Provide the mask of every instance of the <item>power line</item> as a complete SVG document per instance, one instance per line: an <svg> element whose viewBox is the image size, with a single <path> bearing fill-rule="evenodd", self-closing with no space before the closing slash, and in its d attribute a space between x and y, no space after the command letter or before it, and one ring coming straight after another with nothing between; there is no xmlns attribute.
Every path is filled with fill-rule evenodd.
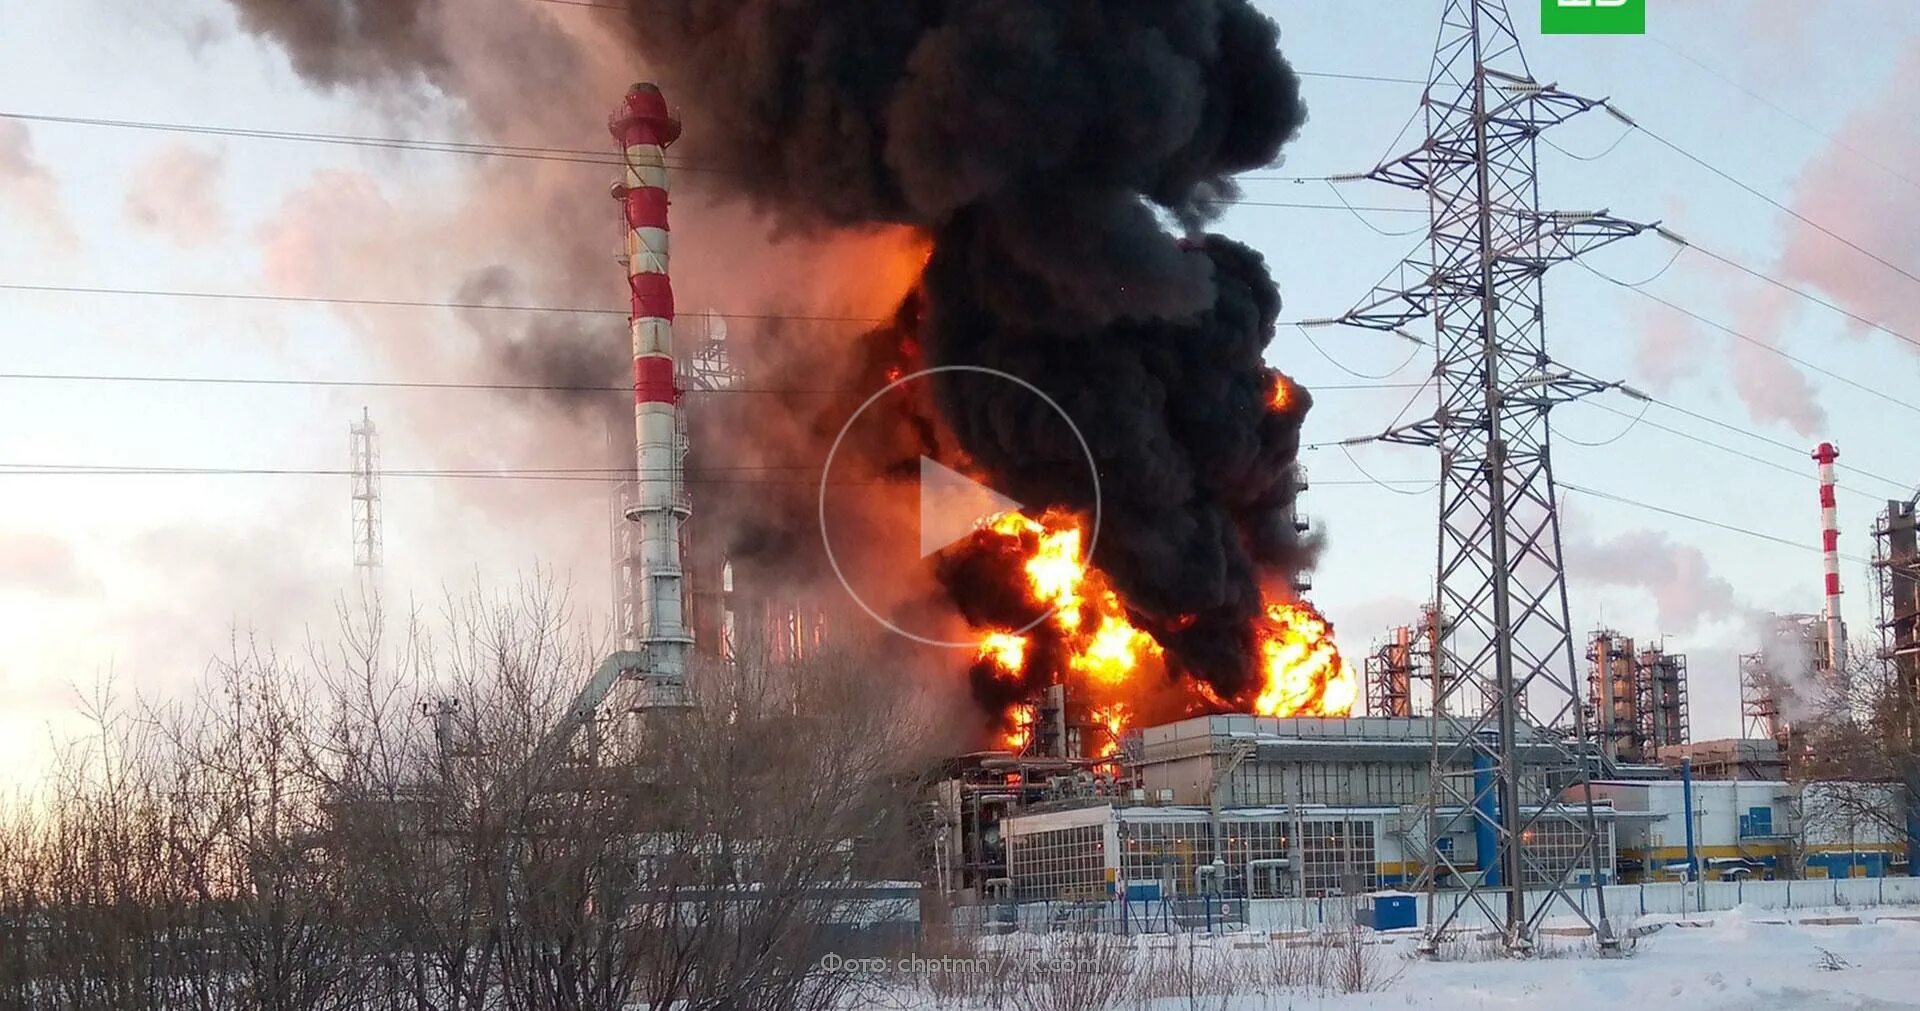
<svg viewBox="0 0 1920 1011"><path fill-rule="evenodd" d="M1622 121L1671 151L1787 215L1915 283L1920 285L1920 276L1849 239L1694 154L1672 141L1629 118L1610 104L1605 107Z"/></svg>
<svg viewBox="0 0 1920 1011"><path fill-rule="evenodd" d="M330 379L279 377L148 375L134 374L0 372L0 380L25 381L172 384L420 390L456 390L523 392L562 392L632 394L631 385L585 385L502 382L371 379ZM690 395L721 394L833 394L855 392L855 387L727 387L706 389L696 388L682 391ZM1414 388L1423 384L1405 383L1329 383L1303 386L1310 392Z"/></svg>
<svg viewBox="0 0 1920 1011"><path fill-rule="evenodd" d="M1295 72L1299 77L1374 82L1381 83L1408 84L1425 86L1429 83L1423 79L1386 75L1328 72L1310 71L1296 69Z"/></svg>
<svg viewBox="0 0 1920 1011"><path fill-rule="evenodd" d="M1415 482L1404 480L1388 481L1377 478L1356 459L1348 446L1343 444L1339 447L1351 466L1369 482L1395 494L1411 497L1422 496L1438 488L1441 482L1437 479L1429 482L1423 482L1424 487L1414 490L1403 490L1393 487L1394 484L1411 484Z"/></svg>
<svg viewBox="0 0 1920 1011"><path fill-rule="evenodd" d="M1642 401L1640 409L1636 414L1628 415L1596 403L1592 406L1598 406L1605 410L1628 418L1628 424L1617 433L1607 439L1596 441L1585 441L1560 432L1559 438L1585 448L1602 448L1615 444L1635 430L1644 419L1652 404L1651 400Z"/></svg>
<svg viewBox="0 0 1920 1011"><path fill-rule="evenodd" d="M1905 409L1920 413L1920 407L1882 391L1848 378L1705 316L1642 288L1632 286L1595 269L1580 259L1574 261L1596 276L1611 283L1635 292L1643 297L1667 307L1698 322L1793 362L1797 365Z"/></svg>
<svg viewBox="0 0 1920 1011"><path fill-rule="evenodd" d="M73 116L0 110L0 118L26 122L328 145L359 148L624 167L624 156L614 151L550 145L513 145L490 142L445 140L309 131L297 131L99 117ZM1206 199L1194 201L1201 204L1259 206L1342 211L1341 205ZM1307 183L1332 180L1327 176L1235 175L1235 182ZM669 157L664 164L672 170L718 174L739 174L736 170ZM1388 212L1425 212L1419 209L1383 207L1361 209Z"/></svg>
<svg viewBox="0 0 1920 1011"><path fill-rule="evenodd" d="M1799 455L1807 451L1803 446L1796 446L1737 425L1680 406L1670 401L1649 396L1648 400L1667 409L1686 416L1768 444ZM1913 483L1898 480L1854 466L1836 463L1837 469L1877 480L1895 487L1910 489Z"/></svg>
<svg viewBox="0 0 1920 1011"><path fill-rule="evenodd" d="M350 477L354 472L349 468L255 467L183 467L175 466L59 464L0 462L0 477ZM380 470L381 478L511 480L610 484L633 480L636 471L611 468L544 468L460 469L404 468ZM683 473L680 483L690 486L817 487L824 481L814 478L702 478L701 473L729 473L727 467ZM897 481L875 480L862 481L826 480L828 486L904 487L913 483L912 478ZM1379 484L1417 484L1426 482L1403 480L1380 481L1339 479L1314 481L1315 486L1353 486ZM806 469L811 465L788 465L771 470ZM746 473L758 468L739 468Z"/></svg>
<svg viewBox="0 0 1920 1011"><path fill-rule="evenodd" d="M1295 322L1294 327L1299 331L1313 349L1342 372L1359 379L1368 380L1384 380L1403 371L1423 349L1418 346L1413 347L1406 358L1386 373L1374 374L1357 371L1349 367L1335 358L1316 341L1308 329Z"/></svg>
<svg viewBox="0 0 1920 1011"><path fill-rule="evenodd" d="M1682 519L1778 544L1816 553L1822 550L1820 546L1789 538L1763 532L1602 491L1560 481L1555 484L1560 489L1647 510L1674 518ZM1868 562L1864 557L1842 554L1849 561Z"/></svg>
<svg viewBox="0 0 1920 1011"><path fill-rule="evenodd" d="M303 304L466 310L587 315L627 316L629 309L585 306L545 305L345 296L293 295L257 292L233 292L61 285L0 282L0 290L39 293L124 296ZM745 313L709 310L693 315L709 315L732 320L856 323L870 325L888 322L888 318L819 314Z"/></svg>
<svg viewBox="0 0 1920 1011"><path fill-rule="evenodd" d="M1920 187L1920 182L1790 111L1747 86L1658 37L1648 36L1649 40L1722 82L1736 89L1754 101L1784 117L1841 149L1863 160L1911 186Z"/></svg>
<svg viewBox="0 0 1920 1011"><path fill-rule="evenodd" d="M1920 340L1880 322L1864 316L1803 288L1794 285L1710 249L1688 242L1685 247L1733 269L1834 312L1838 313L1864 326L1884 333L1910 345L1920 348Z"/></svg>

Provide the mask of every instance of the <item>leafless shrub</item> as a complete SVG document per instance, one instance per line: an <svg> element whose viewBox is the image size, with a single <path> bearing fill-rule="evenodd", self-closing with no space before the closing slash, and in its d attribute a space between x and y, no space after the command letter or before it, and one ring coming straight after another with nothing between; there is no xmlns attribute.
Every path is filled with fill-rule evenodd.
<svg viewBox="0 0 1920 1011"><path fill-rule="evenodd" d="M1227 998L1244 991L1254 975L1249 969L1252 959L1236 959L1226 943L1190 936L1168 937L1172 944L1166 947L1149 947L1142 956L1134 993L1141 1001L1169 999L1176 1005L1196 1011L1201 1008L1221 1006Z"/></svg>
<svg viewBox="0 0 1920 1011"><path fill-rule="evenodd" d="M821 955L861 942L845 930L902 915L866 884L911 876L925 733L910 692L845 652L775 669L753 663L698 672L692 707L657 719L636 720L617 693L580 734L552 734L605 648L577 630L564 591L536 578L511 595L451 597L433 621L416 612L391 626L377 614L343 614L341 641L292 658L238 637L200 693L163 707L100 692L91 709L96 734L71 748L34 803L0 811L0 1006L89 1011L582 1011L644 1005L695 1009L827 1009L872 992L874 974L819 972Z"/></svg>
<svg viewBox="0 0 1920 1011"><path fill-rule="evenodd" d="M1384 955L1382 946L1370 932L1359 926L1351 926L1339 937L1330 982L1339 993L1365 993L1384 989L1397 979L1401 970L1396 968L1389 972L1389 961Z"/></svg>
<svg viewBox="0 0 1920 1011"><path fill-rule="evenodd" d="M1117 1007L1135 991L1135 947L1129 939L1093 933L1065 935L1018 956L1014 970L1016 982L1008 1005L1015 1011L1104 1011Z"/></svg>

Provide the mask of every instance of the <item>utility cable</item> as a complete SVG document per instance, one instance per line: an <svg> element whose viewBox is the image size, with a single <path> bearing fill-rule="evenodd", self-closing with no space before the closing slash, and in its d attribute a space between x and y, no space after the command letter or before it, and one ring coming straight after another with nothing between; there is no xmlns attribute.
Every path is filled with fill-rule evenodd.
<svg viewBox="0 0 1920 1011"><path fill-rule="evenodd" d="M527 392L633 393L631 385L598 385L374 379L327 379L282 377L196 376L129 374L0 372L0 381L100 382L154 384L183 384L419 390L457 390ZM685 389L687 395L722 394L836 394L855 392L854 387L723 387ZM1305 386L1311 392L1417 388L1421 383L1334 383Z"/></svg>
<svg viewBox="0 0 1920 1011"><path fill-rule="evenodd" d="M1647 36L1649 40L1698 68L1702 71L1741 92L1754 101L1782 116L1821 138L1911 186L1920 188L1920 182L1831 133L1817 126L1711 66L1657 37Z"/></svg>
<svg viewBox="0 0 1920 1011"><path fill-rule="evenodd" d="M1649 400L1667 409L1686 416L1756 440L1798 455L1806 452L1804 447L1791 444L1734 424L1685 408L1670 401L1649 396ZM1901 481L1851 465L1836 463L1836 469L1880 481L1895 487L1906 489L1912 487L1910 482Z"/></svg>
<svg viewBox="0 0 1920 1011"><path fill-rule="evenodd" d="M1390 237L1402 237L1427 230L1427 225L1418 225L1409 229L1398 231L1383 229L1369 221L1340 192L1334 181L1329 179L1326 184L1340 204L1346 208L1353 217L1370 230L1381 236Z"/></svg>
<svg viewBox="0 0 1920 1011"><path fill-rule="evenodd" d="M1920 285L1920 276L1831 229L1710 163L1663 136L1636 122L1612 106L1606 104L1609 113L1669 150L1800 222L1915 283Z"/></svg>
<svg viewBox="0 0 1920 1011"><path fill-rule="evenodd" d="M1690 247L1683 243L1676 243L1673 252L1665 263L1653 273L1647 277L1637 281L1627 281L1609 277L1608 280L1617 285L1636 289L1652 283L1657 280L1670 270L1681 256Z"/></svg>
<svg viewBox="0 0 1920 1011"><path fill-rule="evenodd" d="M1594 268L1581 259L1577 258L1572 261L1601 279L1635 292L1641 296L1665 306L1702 324L1708 326L1840 383L1915 413L1920 413L1920 407L1885 392L1840 375L1832 371L1700 314L1642 288L1633 287Z"/></svg>
<svg viewBox="0 0 1920 1011"><path fill-rule="evenodd" d="M1614 494L1561 481L1555 481L1558 488L1584 495L1647 510L1671 517L1690 521L1805 551L1817 553L1823 551L1820 547L1803 541L1771 534L1668 508ZM1861 557L1842 553L1840 557L1856 562L1867 561Z"/></svg>
<svg viewBox="0 0 1920 1011"><path fill-rule="evenodd" d="M1589 448L1601 448L1615 444L1633 431L1641 423L1652 404L1651 400L1642 400L1639 412L1633 415L1628 415L1596 403L1592 405L1629 418L1627 425L1619 432L1611 437L1601 441L1592 442L1579 439L1561 432L1558 437L1570 443Z"/></svg>
<svg viewBox="0 0 1920 1011"><path fill-rule="evenodd" d="M1540 141L1562 155L1578 161L1593 162L1605 159L1609 155L1634 131L1630 128L1620 130L1611 143L1597 153L1584 155L1570 150L1554 141L1547 135L1543 134L1539 136Z"/></svg>
<svg viewBox="0 0 1920 1011"><path fill-rule="evenodd" d="M1408 490L1393 487L1387 482L1377 478L1364 468L1354 456L1349 446L1342 444L1338 446L1351 465L1370 482L1394 494L1411 497L1424 496L1439 487L1440 482L1437 478L1420 489ZM1398 481L1393 483L1405 484L1412 483L1408 481Z"/></svg>
<svg viewBox="0 0 1920 1011"><path fill-rule="evenodd" d="M1864 326L1892 337L1920 349L1920 339L1892 328L1888 325L1867 317L1807 290L1734 260L1709 248L1690 243L1686 247L1708 258L1774 287L1792 294L1850 319Z"/></svg>
<svg viewBox="0 0 1920 1011"><path fill-rule="evenodd" d="M552 145L516 145L491 142L430 139L309 131L298 131L100 117L73 116L0 110L0 118L22 122L303 143L374 149L624 167L624 153L610 149L591 149ZM1233 175L1234 182L1306 183L1342 179L1338 176ZM737 170L691 162L675 157L666 157L665 167L677 171L737 175ZM1275 202L1254 205L1339 210L1339 206ZM1235 203L1244 201L1204 200L1200 203ZM1402 211L1406 208L1380 208L1387 212Z"/></svg>
<svg viewBox="0 0 1920 1011"><path fill-rule="evenodd" d="M207 291L60 285L0 282L0 291L65 294L104 295L303 304L414 308L587 315L626 316L630 310L625 308L473 302L346 296L293 295L258 292ZM732 320L856 323L870 325L888 322L887 318L816 314L740 313L704 310L694 315L709 315Z"/></svg>
<svg viewBox="0 0 1920 1011"><path fill-rule="evenodd" d="M1401 372L1409 365L1422 349L1416 346L1410 350L1408 357L1390 371L1379 374L1364 373L1350 368L1329 354L1314 338L1307 328L1295 322L1294 326L1320 355L1343 372L1358 379L1371 380L1385 380Z"/></svg>
<svg viewBox="0 0 1920 1011"><path fill-rule="evenodd" d="M242 477L353 477L360 472L346 468L250 467L184 467L44 464L0 462L0 478L19 477L89 476L106 477L235 476ZM523 480L532 481L613 484L634 480L635 471L608 468L488 469L381 468L377 473L382 478ZM818 487L823 481L813 478L701 478L698 472L682 473L679 484L695 486L790 487ZM909 481L865 481L831 480L824 482L831 486L902 487ZM1377 480L1315 480L1315 486L1357 486L1384 483ZM1390 480L1387 484L1425 483L1409 480Z"/></svg>

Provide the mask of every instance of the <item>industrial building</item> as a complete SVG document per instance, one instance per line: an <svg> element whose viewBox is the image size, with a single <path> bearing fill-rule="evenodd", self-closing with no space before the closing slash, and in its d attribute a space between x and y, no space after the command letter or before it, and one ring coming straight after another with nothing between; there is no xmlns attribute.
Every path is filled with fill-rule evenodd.
<svg viewBox="0 0 1920 1011"><path fill-rule="evenodd" d="M934 877L957 902L1093 900L1143 888L1164 896L1216 895L1249 899L1346 895L1428 881L1437 887L1499 886L1493 754L1484 736L1469 737L1449 680L1472 673L1446 660L1452 617L1429 605L1416 624L1400 627L1365 661L1366 713L1360 718L1207 716L1128 731L1117 754L1090 755L1058 691L1034 704L1036 754L979 753L954 760L935 794ZM1780 618L1773 643L1747 658L1750 717L1766 725L1756 741L1691 742L1686 657L1603 628L1589 637L1583 706L1594 746L1523 720L1509 737L1526 853L1523 887L1661 879L1696 864L1708 877L1884 874L1905 863L1898 832L1820 815L1833 797L1877 789L1855 784L1790 785L1782 774L1791 736L1780 689L1799 667L1833 670L1845 651L1833 552L1832 446L1821 446L1823 523L1829 556L1826 613ZM596 703L620 684L616 701L628 712L684 705L688 662L695 650L719 658L793 659L819 647L831 622L819 604L782 599L779 582L739 568L688 492L686 464L704 426L724 424L681 396L688 389L725 389L741 380L723 321L709 316L677 327L668 265L666 148L680 133L656 88L635 86L612 121L627 171L614 190L626 217L635 405L631 453L635 477L617 492L614 557L624 647L582 695ZM1920 587L1911 503L1892 503L1878 526L1885 656L1920 690ZM1608 776L1583 792L1567 790L1568 757ZM1673 779L1682 763L1694 774L1686 783ZM1898 803L1890 789L1875 802Z"/></svg>
<svg viewBox="0 0 1920 1011"><path fill-rule="evenodd" d="M1660 748L1687 743L1689 736L1686 656L1667 652L1663 643L1636 649L1634 640L1609 628L1592 632L1587 650L1590 724L1607 762L1642 764L1654 761Z"/></svg>
<svg viewBox="0 0 1920 1011"><path fill-rule="evenodd" d="M1880 659L1891 666L1895 684L1907 704L1909 715L1907 732L1911 740L1920 740L1920 526L1916 520L1916 507L1920 505L1920 495L1910 500L1888 500L1885 511L1877 518L1873 530L1875 541L1874 565L1879 592Z"/></svg>
<svg viewBox="0 0 1920 1011"><path fill-rule="evenodd" d="M1875 877L1906 871L1906 840L1890 818L1865 816L1866 811L1898 812L1897 788L1886 784L1830 783L1797 784L1779 781L1595 781L1592 794L1615 811L1620 878L1626 882L1684 880L1693 861L1703 879Z"/></svg>
<svg viewBox="0 0 1920 1011"><path fill-rule="evenodd" d="M1435 727L1429 719L1268 717L1218 714L1130 732L1115 773L1053 776L1043 787L1007 758L999 785L987 777L952 782L944 795L946 832L956 852L992 853L994 861L950 864L944 885L960 901L1090 899L1145 884L1164 895L1216 894L1249 898L1344 895L1412 883L1421 874L1434 837L1456 865L1477 866L1483 851L1491 852L1490 831L1471 810L1441 810L1430 827L1423 804L1429 796ZM1530 802L1529 852L1536 875L1572 882L1613 880L1611 811L1601 804L1592 810L1601 843L1597 870L1585 851L1585 806ZM1543 760L1554 752L1531 729L1516 748L1524 760ZM1558 788L1532 768L1523 796L1545 800ZM1468 763L1443 773L1470 782L1487 774ZM1442 888L1463 883L1437 879Z"/></svg>

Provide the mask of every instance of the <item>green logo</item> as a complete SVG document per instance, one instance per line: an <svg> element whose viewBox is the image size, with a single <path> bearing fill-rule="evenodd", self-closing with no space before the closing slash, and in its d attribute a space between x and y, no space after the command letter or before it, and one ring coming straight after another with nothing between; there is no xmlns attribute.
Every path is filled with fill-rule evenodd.
<svg viewBox="0 0 1920 1011"><path fill-rule="evenodd" d="M1543 34L1646 34L1646 0L1542 0L1541 24Z"/></svg>

